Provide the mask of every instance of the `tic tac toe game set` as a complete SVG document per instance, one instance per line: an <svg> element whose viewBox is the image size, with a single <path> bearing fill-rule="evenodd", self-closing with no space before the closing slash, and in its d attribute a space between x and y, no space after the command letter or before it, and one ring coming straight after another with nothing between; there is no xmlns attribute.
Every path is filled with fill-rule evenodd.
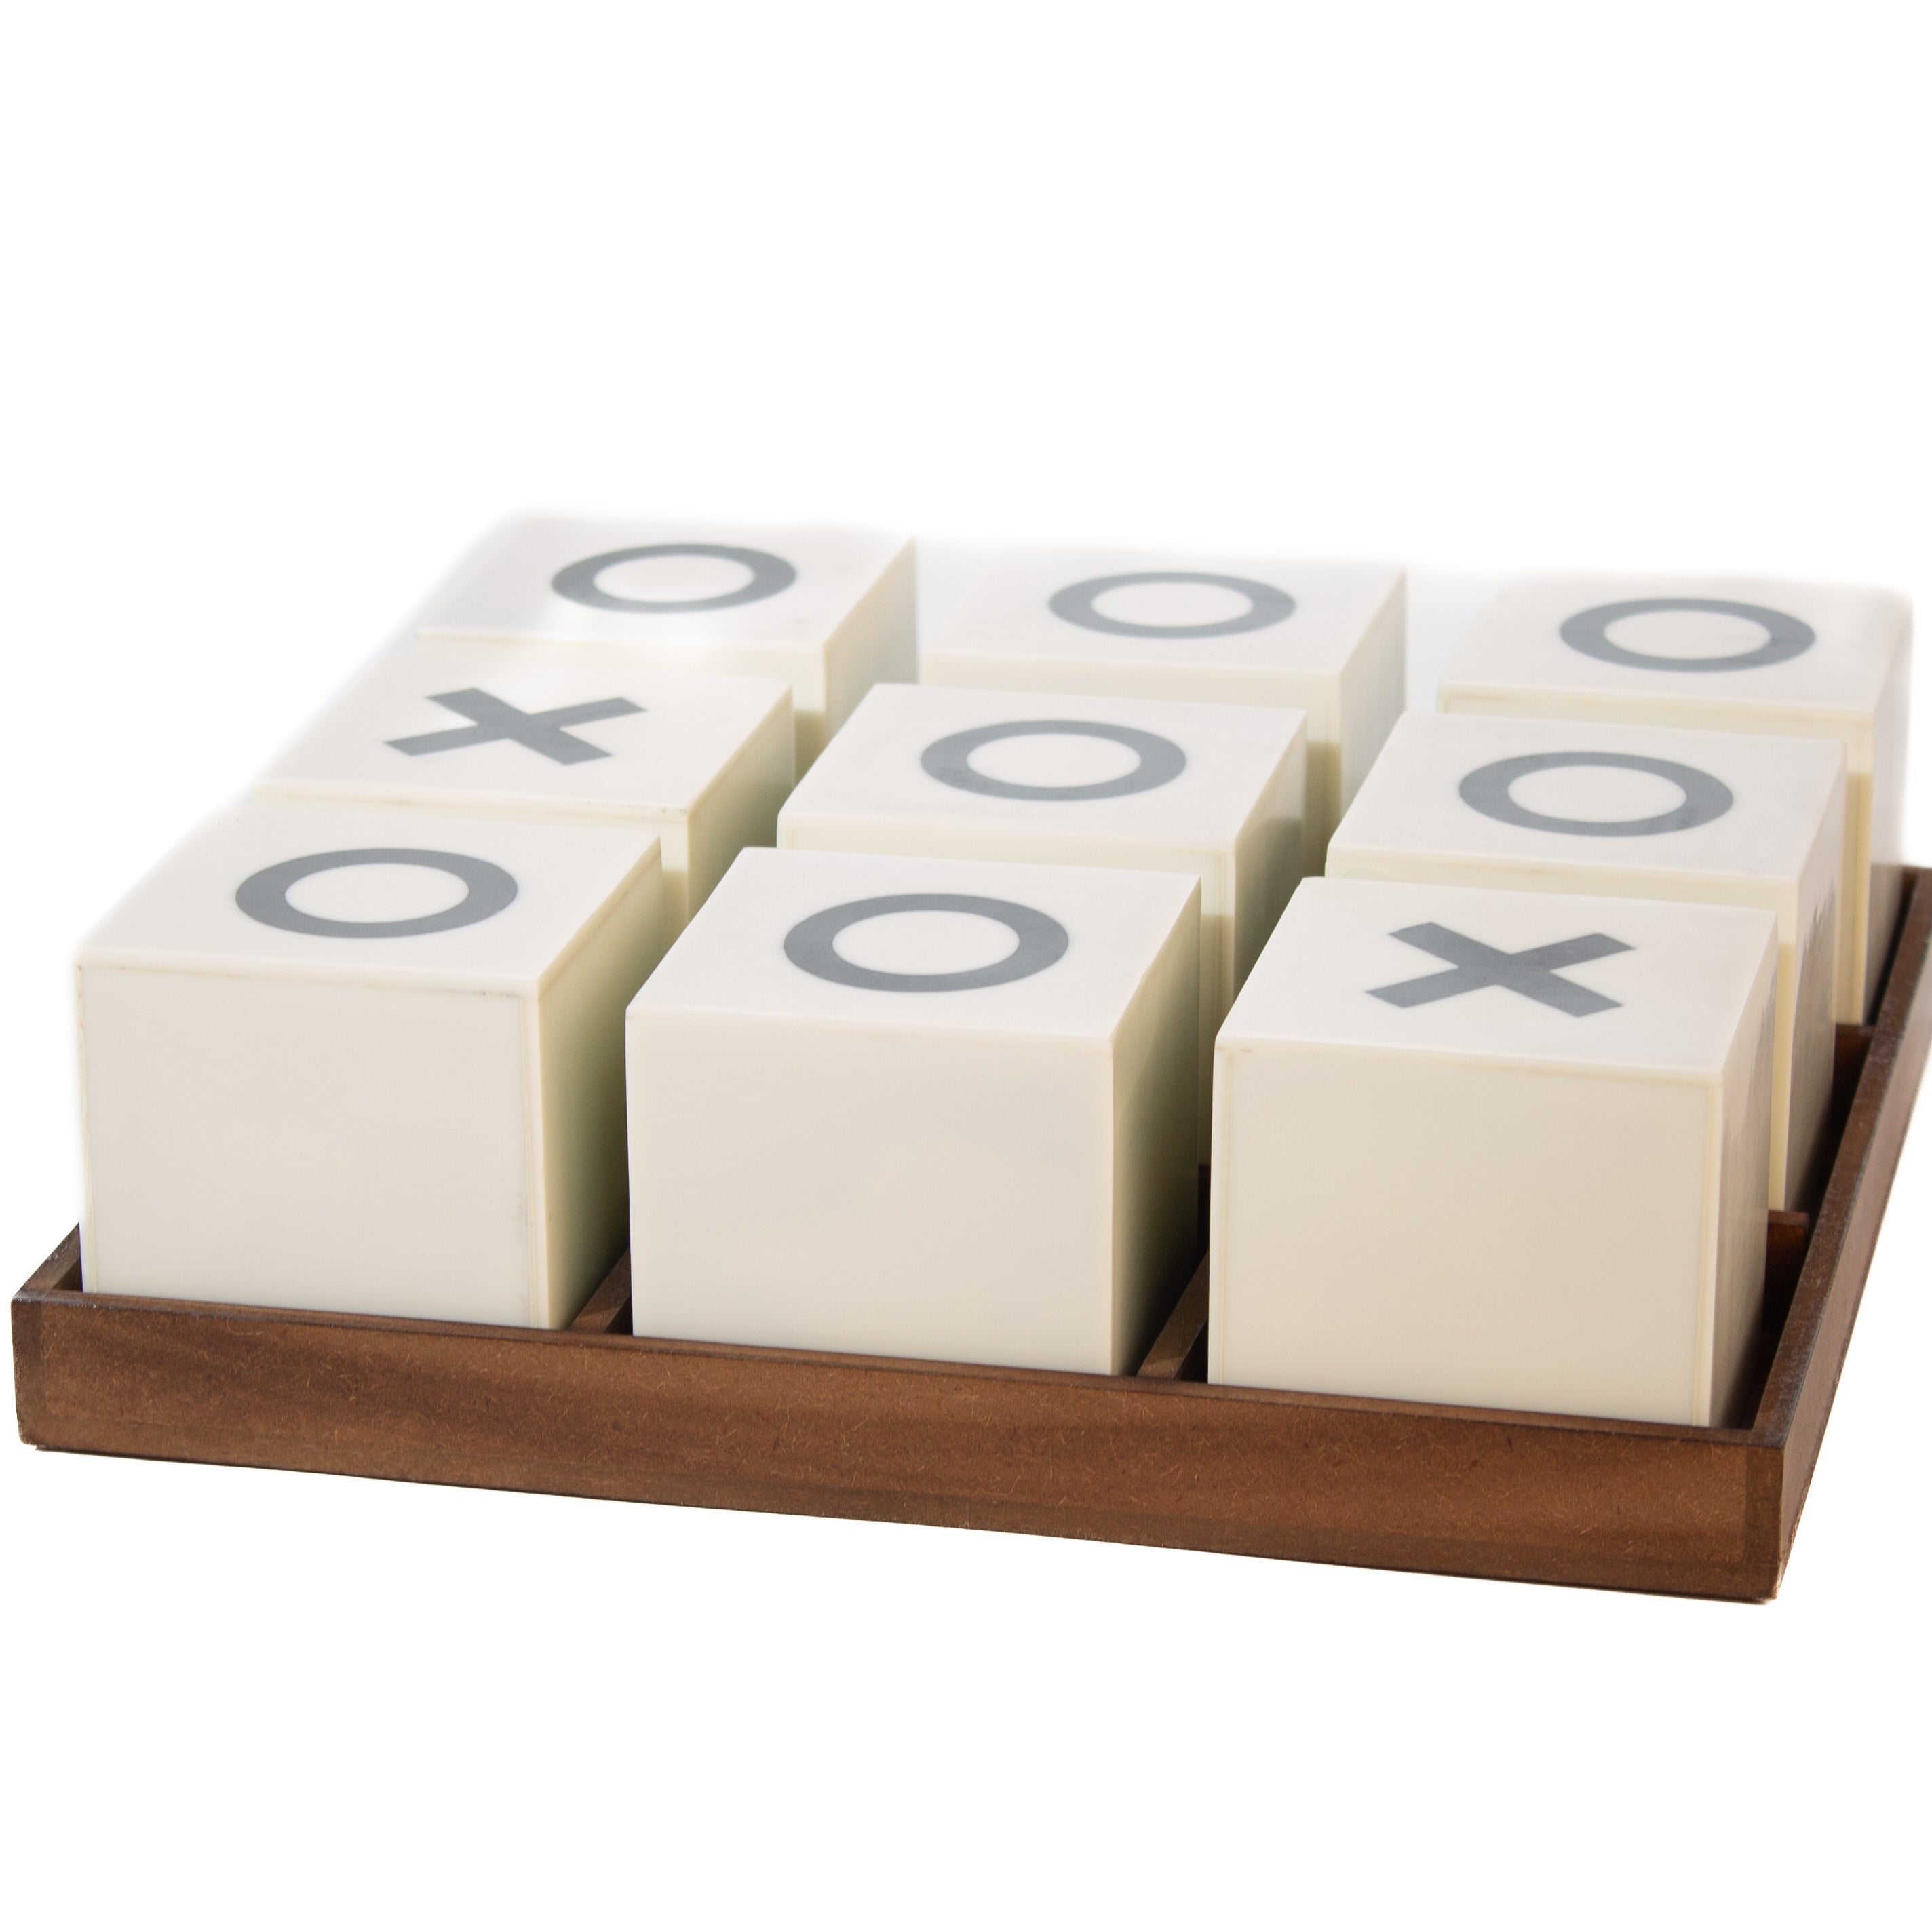
<svg viewBox="0 0 1932 1932"><path fill-rule="evenodd" d="M20 1433L41 1447L677 1503L906 1520L1480 1575L1756 1599L1777 1592L1826 1424L1932 1030L1932 882L1902 862L1911 614L1891 592L1773 580L1548 575L1505 584L1462 635L1430 712L1405 712L1405 578L1392 567L1044 549L1000 555L922 640L910 542L869 534L524 520L495 533L238 802L190 833L80 944L75 964L86 1190L82 1222L13 1299Z"/></svg>

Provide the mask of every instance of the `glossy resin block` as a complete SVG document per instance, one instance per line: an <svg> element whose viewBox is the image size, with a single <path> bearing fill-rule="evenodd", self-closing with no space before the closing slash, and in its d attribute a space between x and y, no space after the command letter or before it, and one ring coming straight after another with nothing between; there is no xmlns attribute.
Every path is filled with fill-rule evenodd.
<svg viewBox="0 0 1932 1932"><path fill-rule="evenodd" d="M1390 567L1156 553L1043 550L1010 551L998 558L920 654L921 681L934 684L1256 704L1302 710L1308 716L1309 790L1304 866L1318 872L1328 841L1404 706L1406 609L1403 573Z"/></svg>
<svg viewBox="0 0 1932 1932"><path fill-rule="evenodd" d="M1773 1208L1796 1208L1816 1198L1832 1076L1834 992L1843 848L1844 753L1831 742L1487 716L1419 712L1405 715L1330 847L1328 876L1759 905L1777 916L1780 943L1768 1185Z"/></svg>
<svg viewBox="0 0 1932 1932"><path fill-rule="evenodd" d="M1190 875L831 853L747 850L632 1004L627 1022L634 1328L644 1335L1121 1373L1138 1362L1193 1260L1196 1194L1195 1100L1199 885Z"/></svg>
<svg viewBox="0 0 1932 1932"><path fill-rule="evenodd" d="M424 610L416 632L422 644L493 641L535 645L626 645L646 653L660 668L780 677L792 686L797 769L803 770L874 682L911 680L915 675L916 606L914 549L910 540L866 532L530 518L506 526L474 552Z"/></svg>
<svg viewBox="0 0 1932 1932"><path fill-rule="evenodd" d="M1845 747L1848 763L1844 896L1840 908L1838 1019L1862 1022L1874 1007L1900 900L1912 613L1906 599L1884 590L1743 579L1571 575L1524 578L1502 590L1474 621L1438 686L1440 709L1832 739Z"/></svg>
<svg viewBox="0 0 1932 1932"><path fill-rule="evenodd" d="M531 652L514 646L455 646L378 658L256 782L257 798L638 826L660 838L669 929L674 936L745 844L772 843L778 809L792 787L794 752L790 687L775 680L668 673L651 668L647 653L615 646L597 652Z"/></svg>
<svg viewBox="0 0 1932 1932"><path fill-rule="evenodd" d="M622 1042L623 1007L664 949L665 918L657 838L644 831L255 804L214 819L170 854L83 943L76 962L86 1192L82 1237L89 1286L100 1292L556 1328L569 1321L623 1245L626 1218Z"/></svg>
<svg viewBox="0 0 1932 1932"><path fill-rule="evenodd" d="M785 806L778 824L781 847L1090 865L1190 873L1201 880L1199 1156L1205 1160L1213 1036L1300 876L1306 764L1305 716L1298 711L1086 695L1056 701L1039 694L924 686L878 686L872 692Z"/></svg>
<svg viewBox="0 0 1932 1932"><path fill-rule="evenodd" d="M1216 1050L1208 1375L1216 1383L1701 1424L1736 1420L1752 1366L1764 1270L1776 922L1759 910L1322 878L1304 881L1222 1028Z"/></svg>

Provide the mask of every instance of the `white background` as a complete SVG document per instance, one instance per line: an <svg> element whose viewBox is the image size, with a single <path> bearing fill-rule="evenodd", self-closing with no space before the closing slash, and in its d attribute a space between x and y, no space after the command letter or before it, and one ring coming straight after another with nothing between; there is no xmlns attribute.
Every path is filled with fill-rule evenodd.
<svg viewBox="0 0 1932 1932"><path fill-rule="evenodd" d="M1912 6L662 6L472 4L14 8L0 31L0 535L5 661L3 1264L17 1282L76 1219L67 953L116 894L295 732L486 523L522 506L874 523L976 545L1016 538L1162 542L1412 564L1424 656L1460 621L1473 578L1522 566L1682 566L1932 587L1926 340L1928 27ZM1906 1156L1783 1597L1754 1609L916 1528L722 1514L0 1450L5 1649L1 1880L18 1924L1003 1923L1880 1922L1922 1906L1931 1128ZM1932 716L1920 703L1909 851L1932 861Z"/></svg>

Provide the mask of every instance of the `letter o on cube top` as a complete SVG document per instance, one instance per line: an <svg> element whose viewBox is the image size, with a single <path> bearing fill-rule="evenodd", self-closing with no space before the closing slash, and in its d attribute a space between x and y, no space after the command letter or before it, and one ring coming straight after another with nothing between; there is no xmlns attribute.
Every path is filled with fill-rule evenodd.
<svg viewBox="0 0 1932 1932"><path fill-rule="evenodd" d="M1502 586L1470 625L1438 686L1438 704L1443 711L1831 740L1844 748L1847 767L1834 1010L1840 1022L1862 1022L1875 1004L1901 897L1911 627L1910 604L1897 593L1868 587L1739 579L1556 575L1516 579Z"/></svg>

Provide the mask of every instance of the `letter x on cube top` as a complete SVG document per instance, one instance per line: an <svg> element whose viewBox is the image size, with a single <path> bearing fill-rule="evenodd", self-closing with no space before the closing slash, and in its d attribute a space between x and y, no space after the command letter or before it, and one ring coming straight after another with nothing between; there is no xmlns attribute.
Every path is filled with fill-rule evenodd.
<svg viewBox="0 0 1932 1932"><path fill-rule="evenodd" d="M674 936L746 844L772 842L777 810L791 788L794 752L790 688L776 680L685 674L651 668L647 653L621 646L589 652L482 645L379 657L256 784L256 797L638 826L657 832L662 842L668 920Z"/></svg>
<svg viewBox="0 0 1932 1932"><path fill-rule="evenodd" d="M921 681L932 684L1264 705L1300 710L1307 714L1309 792L1304 864L1318 872L1330 835L1376 756L1405 700L1405 596L1402 573L1390 567L1105 551L1041 550L1008 551L989 567L945 625L920 649Z"/></svg>
<svg viewBox="0 0 1932 1932"><path fill-rule="evenodd" d="M1480 715L1418 712L1405 715L1329 847L1329 876L1762 906L1779 920L1779 960L1769 1182L1772 1205L1792 1208L1816 1196L1834 1066L1833 1011L1844 838L1844 752L1831 741Z"/></svg>
<svg viewBox="0 0 1932 1932"><path fill-rule="evenodd" d="M76 961L86 1193L81 1238L88 1287L106 1292L544 1327L566 1324L621 1252L626 1232L622 1015L666 943L658 841L648 830L252 803L208 822L163 860L83 944Z"/></svg>
<svg viewBox="0 0 1932 1932"><path fill-rule="evenodd" d="M1216 1047L1210 1246L1210 1380L1317 1392L1702 1424L1738 1421L1754 1355L1765 1257L1776 921L1758 909L1323 878L1304 881L1223 1026Z"/></svg>
<svg viewBox="0 0 1932 1932"><path fill-rule="evenodd" d="M1900 898L1910 647L1910 605L1898 594L1878 590L1740 579L1567 575L1522 579L1504 586L1474 620L1438 686L1440 709L1834 740L1847 754L1846 838L1838 974L1840 1021L1862 1022L1875 1000Z"/></svg>
<svg viewBox="0 0 1932 1932"><path fill-rule="evenodd" d="M1265 707L912 686L879 686L870 693L779 814L781 846L1190 872L1201 879L1201 1159L1206 1160L1207 1092L1214 1034L1298 878L1305 793L1305 715Z"/></svg>
<svg viewBox="0 0 1932 1932"><path fill-rule="evenodd" d="M783 678L793 688L796 768L802 772L874 682L910 681L915 674L916 600L913 546L908 540L863 532L784 530L729 531L704 527L530 518L507 526L468 559L421 614L415 634L426 648L449 643L631 646L659 668Z"/></svg>
<svg viewBox="0 0 1932 1932"><path fill-rule="evenodd" d="M640 1334L1108 1373L1131 1371L1194 1261L1197 1190L1195 1117L1198 882L1182 874L832 852L750 850L742 855L631 1005L626 1025L634 1324Z"/></svg>

